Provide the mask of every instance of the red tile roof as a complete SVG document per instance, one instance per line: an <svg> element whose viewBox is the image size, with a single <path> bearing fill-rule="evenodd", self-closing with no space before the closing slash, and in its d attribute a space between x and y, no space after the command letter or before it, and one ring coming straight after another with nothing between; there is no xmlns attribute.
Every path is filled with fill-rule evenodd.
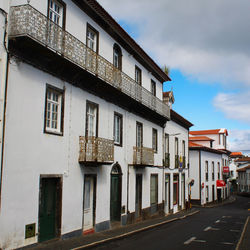
<svg viewBox="0 0 250 250"><path fill-rule="evenodd" d="M189 140L194 141L214 141L214 140L206 136L195 136L193 137L189 137Z"/></svg>
<svg viewBox="0 0 250 250"><path fill-rule="evenodd" d="M248 162L249 161L250 163L250 157L244 157L239 159L238 159L234 162Z"/></svg>
<svg viewBox="0 0 250 250"><path fill-rule="evenodd" d="M237 172L245 172L247 170L245 169L250 169L250 165L247 166L243 168L238 169Z"/></svg>
<svg viewBox="0 0 250 250"><path fill-rule="evenodd" d="M230 155L230 157L234 156L235 157L240 156L238 157L243 156L242 152L232 152Z"/></svg>
<svg viewBox="0 0 250 250"><path fill-rule="evenodd" d="M189 141L189 147L202 147L202 145Z"/></svg>
<svg viewBox="0 0 250 250"><path fill-rule="evenodd" d="M227 136L228 134L228 133L227 129L213 129L211 130L206 130L194 131L190 131L190 134L193 135L201 135L216 134L223 133L223 130L226 134Z"/></svg>

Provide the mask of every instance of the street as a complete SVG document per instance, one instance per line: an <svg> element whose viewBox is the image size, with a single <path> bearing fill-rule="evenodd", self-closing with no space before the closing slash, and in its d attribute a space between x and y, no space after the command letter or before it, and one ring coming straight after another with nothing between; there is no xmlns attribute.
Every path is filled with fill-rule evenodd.
<svg viewBox="0 0 250 250"><path fill-rule="evenodd" d="M142 249L188 249L235 249L242 231L247 217L250 213L247 208L250 208L250 199L243 197L237 197L236 202L227 205L211 208L200 208L200 213L182 220L181 220L139 233L124 239L111 242L94 248L98 250L115 249L123 250Z"/></svg>

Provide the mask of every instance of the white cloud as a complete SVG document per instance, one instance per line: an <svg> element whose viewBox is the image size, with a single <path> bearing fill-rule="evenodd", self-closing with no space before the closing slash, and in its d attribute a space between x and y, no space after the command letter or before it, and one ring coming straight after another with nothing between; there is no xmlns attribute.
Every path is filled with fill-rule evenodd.
<svg viewBox="0 0 250 250"><path fill-rule="evenodd" d="M230 130L229 133L229 150L232 151L244 151L242 150L250 151L250 130Z"/></svg>
<svg viewBox="0 0 250 250"><path fill-rule="evenodd" d="M232 84L236 82L246 86L250 86L250 34L249 29L250 17L249 13L250 5L250 0L205 0L201 1L193 0L159 0L155 1L147 0L112 0L98 0L117 20L123 20L132 25L138 26L138 42L145 50L153 55L156 61L162 65L165 64L173 68L177 68L185 74L193 77L201 81L206 81L221 82L225 84Z"/></svg>
<svg viewBox="0 0 250 250"><path fill-rule="evenodd" d="M221 111L225 114L227 118L237 120L239 120L247 123L250 124L250 90L249 92L239 93L219 93L215 98L213 103L216 108Z"/></svg>

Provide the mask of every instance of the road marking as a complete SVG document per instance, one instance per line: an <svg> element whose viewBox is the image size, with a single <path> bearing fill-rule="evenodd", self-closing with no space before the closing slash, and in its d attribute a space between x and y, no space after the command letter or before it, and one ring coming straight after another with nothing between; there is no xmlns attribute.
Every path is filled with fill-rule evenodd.
<svg viewBox="0 0 250 250"><path fill-rule="evenodd" d="M204 243L207 241L203 240L194 240L195 242L199 242Z"/></svg>
<svg viewBox="0 0 250 250"><path fill-rule="evenodd" d="M219 221L222 223L227 223L227 221Z"/></svg>
<svg viewBox="0 0 250 250"><path fill-rule="evenodd" d="M222 216L222 218L232 218L232 216Z"/></svg>
<svg viewBox="0 0 250 250"><path fill-rule="evenodd" d="M221 244L230 245L234 245L234 243L228 242L221 242Z"/></svg>
<svg viewBox="0 0 250 250"><path fill-rule="evenodd" d="M191 237L190 239L184 242L185 245L189 244L197 238L195 237Z"/></svg>
<svg viewBox="0 0 250 250"><path fill-rule="evenodd" d="M229 231L234 232L240 232L240 230L236 230L232 229Z"/></svg>
<svg viewBox="0 0 250 250"><path fill-rule="evenodd" d="M217 228L211 228L211 230L212 230L216 231L221 229Z"/></svg>
<svg viewBox="0 0 250 250"><path fill-rule="evenodd" d="M219 223L220 221L221 220L217 220L216 222L215 220L215 223Z"/></svg>
<svg viewBox="0 0 250 250"><path fill-rule="evenodd" d="M209 226L205 228L204 231L207 231L211 229L211 227Z"/></svg>

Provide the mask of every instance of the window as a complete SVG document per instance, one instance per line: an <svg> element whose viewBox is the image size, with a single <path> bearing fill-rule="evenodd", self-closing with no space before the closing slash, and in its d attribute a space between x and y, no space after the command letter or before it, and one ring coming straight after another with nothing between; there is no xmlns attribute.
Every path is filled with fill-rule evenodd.
<svg viewBox="0 0 250 250"><path fill-rule="evenodd" d="M96 29L94 29L91 25L87 24L87 39L86 43L88 48L89 48L95 52L98 53L98 38L99 34Z"/></svg>
<svg viewBox="0 0 250 250"><path fill-rule="evenodd" d="M158 144L157 131L157 130L153 128L152 131L152 148L154 151L156 153L158 149L158 145L156 144Z"/></svg>
<svg viewBox="0 0 250 250"><path fill-rule="evenodd" d="M218 181L220 178L220 163L218 161L217 166L218 170L217 168L218 174Z"/></svg>
<svg viewBox="0 0 250 250"><path fill-rule="evenodd" d="M215 172L214 166L214 162L212 162L212 181L214 181L214 170Z"/></svg>
<svg viewBox="0 0 250 250"><path fill-rule="evenodd" d="M176 136L175 141L175 168L179 168L179 151L178 148L179 150L178 146L179 142L178 144L178 139Z"/></svg>
<svg viewBox="0 0 250 250"><path fill-rule="evenodd" d="M142 123L137 122L136 125L136 147L140 148L141 146L142 148L143 142L143 127Z"/></svg>
<svg viewBox="0 0 250 250"><path fill-rule="evenodd" d="M164 146L165 150L164 151L165 153L169 153L169 134L165 134L165 141Z"/></svg>
<svg viewBox="0 0 250 250"><path fill-rule="evenodd" d="M97 137L98 135L98 104L93 103L89 101L87 101L86 106L86 133L85 131L86 136L92 136Z"/></svg>
<svg viewBox="0 0 250 250"><path fill-rule="evenodd" d="M158 175L156 174L151 174L150 187L150 203L151 205L159 203L158 202Z"/></svg>
<svg viewBox="0 0 250 250"><path fill-rule="evenodd" d="M140 80L142 80L141 75L141 69L139 67L135 66L135 82L139 84L140 86L142 81Z"/></svg>
<svg viewBox="0 0 250 250"><path fill-rule="evenodd" d="M63 104L64 94L64 90L59 89L47 84L46 91L45 115L45 127L44 131L48 133L51 133L58 134L62 135L63 131L63 109L64 105Z"/></svg>
<svg viewBox="0 0 250 250"><path fill-rule="evenodd" d="M210 141L210 148L213 148L213 141Z"/></svg>
<svg viewBox="0 0 250 250"><path fill-rule="evenodd" d="M183 139L182 144L182 154L184 158L185 156L185 141Z"/></svg>
<svg viewBox="0 0 250 250"><path fill-rule="evenodd" d="M120 46L116 44L114 44L113 49L113 65L120 70L122 70L122 52Z"/></svg>
<svg viewBox="0 0 250 250"><path fill-rule="evenodd" d="M66 6L62 1L58 0L49 0L48 5L48 15L49 19L53 21L55 23L64 28L65 24L64 20L65 18L65 12Z"/></svg>
<svg viewBox="0 0 250 250"><path fill-rule="evenodd" d="M207 182L209 178L208 177L208 161L206 161L205 164L205 176Z"/></svg>
<svg viewBox="0 0 250 250"><path fill-rule="evenodd" d="M153 96L156 96L156 85L155 81L151 80L151 92Z"/></svg>
<svg viewBox="0 0 250 250"><path fill-rule="evenodd" d="M173 178L173 203L174 205L178 204L178 185L179 175L174 175Z"/></svg>
<svg viewBox="0 0 250 250"><path fill-rule="evenodd" d="M122 146L122 125L123 121L122 116L121 114L115 112L114 115L114 141L115 145Z"/></svg>
<svg viewBox="0 0 250 250"><path fill-rule="evenodd" d="M169 134L165 134L164 149L164 166L169 167L170 165L170 161L169 146Z"/></svg>

